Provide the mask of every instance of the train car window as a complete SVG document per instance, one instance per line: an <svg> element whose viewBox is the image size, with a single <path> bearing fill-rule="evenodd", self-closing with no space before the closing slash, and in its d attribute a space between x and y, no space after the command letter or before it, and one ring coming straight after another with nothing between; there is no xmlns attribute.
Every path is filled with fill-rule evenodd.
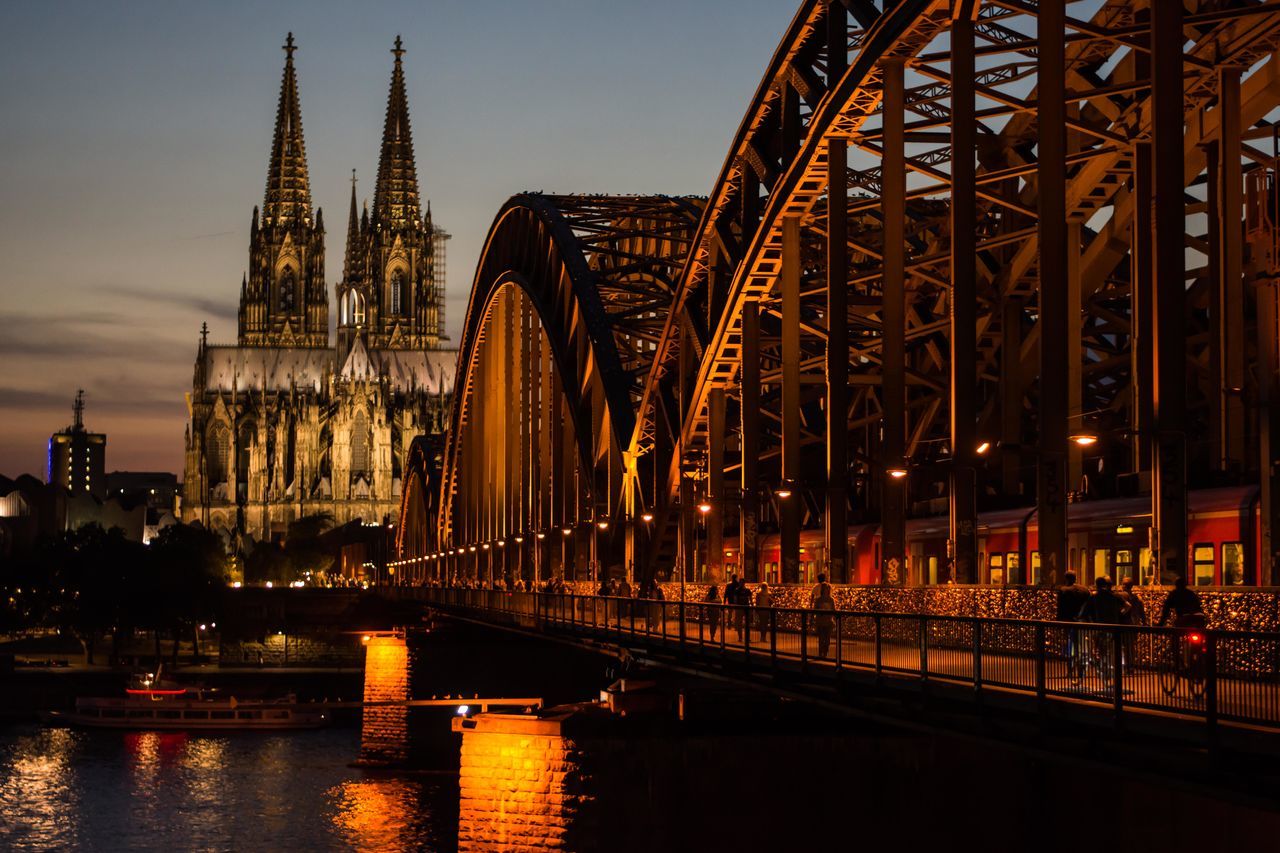
<svg viewBox="0 0 1280 853"><path fill-rule="evenodd" d="M1212 585L1214 581L1215 563L1214 556L1214 547L1210 544L1198 544L1193 547L1193 581L1195 585L1202 586Z"/></svg>
<svg viewBox="0 0 1280 853"><path fill-rule="evenodd" d="M1244 568L1244 554L1242 542L1224 542L1221 546L1222 572L1222 585L1241 585L1245 583Z"/></svg>
<svg viewBox="0 0 1280 853"><path fill-rule="evenodd" d="M1002 584L1004 581L1004 559L1002 554L991 554L989 561L989 577L988 582L991 584Z"/></svg>
<svg viewBox="0 0 1280 853"><path fill-rule="evenodd" d="M1151 549L1147 547L1142 547L1139 551L1139 583L1142 585L1149 585L1155 583L1151 555Z"/></svg>
<svg viewBox="0 0 1280 853"><path fill-rule="evenodd" d="M1040 552L1036 551L1030 554L1031 578L1030 583L1038 585L1041 581L1041 557Z"/></svg>
<svg viewBox="0 0 1280 853"><path fill-rule="evenodd" d="M1105 549L1095 549L1093 553L1093 560L1092 571L1087 580L1087 585L1092 585L1096 578L1104 575L1108 575L1109 569L1109 552Z"/></svg>
<svg viewBox="0 0 1280 853"><path fill-rule="evenodd" d="M1115 552L1115 566L1116 576L1114 580L1117 584L1126 577L1131 578L1135 576L1134 571L1133 552L1128 549L1117 549Z"/></svg>
<svg viewBox="0 0 1280 853"><path fill-rule="evenodd" d="M1007 552L1006 557L1006 565L1005 582L1010 583L1019 583L1021 566L1020 563L1020 556L1018 552Z"/></svg>

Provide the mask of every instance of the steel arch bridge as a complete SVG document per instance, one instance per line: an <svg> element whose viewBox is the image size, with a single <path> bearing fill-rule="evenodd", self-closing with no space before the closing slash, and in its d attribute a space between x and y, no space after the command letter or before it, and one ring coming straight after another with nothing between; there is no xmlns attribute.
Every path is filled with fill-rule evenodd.
<svg viewBox="0 0 1280 853"><path fill-rule="evenodd" d="M823 559L837 581L907 583L907 517L949 514L948 576L965 583L978 580L976 509L1035 504L1044 583L1067 567L1067 502L1150 483L1154 555L1163 572L1185 575L1187 487L1258 481L1263 505L1253 581L1271 582L1276 377L1275 121L1280 100L1280 4L1269 0L900 0L806 0L771 58L708 198L518 195L499 211L480 259L464 328L450 429L441 454L432 540L400 550L434 576L578 578L617 564L638 576L722 577L726 541L737 543L736 566L758 579L761 534L778 532L781 580L799 580L801 529L825 529ZM846 533L852 523L877 526L875 552L851 559ZM1071 441L1086 434L1104 437L1100 454Z"/></svg>

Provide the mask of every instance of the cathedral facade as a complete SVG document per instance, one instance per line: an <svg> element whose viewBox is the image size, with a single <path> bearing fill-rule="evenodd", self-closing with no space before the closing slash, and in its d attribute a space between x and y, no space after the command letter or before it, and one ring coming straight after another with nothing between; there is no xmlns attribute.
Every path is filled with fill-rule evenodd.
<svg viewBox="0 0 1280 853"><path fill-rule="evenodd" d="M283 536L290 522L306 515L327 514L338 524L359 520L372 525L395 519L399 509L402 470L413 438L444 428L457 354L444 335L444 250L448 236L421 205L411 133L400 38L397 42L372 208L358 211L353 177L342 278L335 287L337 337L330 340L328 289L325 282L325 229L322 210L313 210L290 33L288 43L263 207L254 209L250 232L249 265L241 284L236 345L215 345L202 330L189 402L182 509L183 521L201 523L239 544Z"/></svg>

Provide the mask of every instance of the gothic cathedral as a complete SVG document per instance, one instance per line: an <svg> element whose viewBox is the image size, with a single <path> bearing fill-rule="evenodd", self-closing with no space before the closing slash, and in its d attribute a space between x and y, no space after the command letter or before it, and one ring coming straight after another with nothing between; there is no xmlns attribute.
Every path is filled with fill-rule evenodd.
<svg viewBox="0 0 1280 853"><path fill-rule="evenodd" d="M444 253L447 236L420 201L402 61L403 50L398 36L373 202L358 215L354 176L342 279L335 288L338 313L336 346L330 344L328 298L324 275L324 223L321 209L313 211L290 33L262 210L254 209L250 232L249 269L241 284L237 345L211 345L202 331L189 403L182 513L186 522L199 522L239 545L281 536L290 522L306 515L328 514L339 524L357 520L379 524L398 515L403 467L413 438L444 428L457 352L444 347Z"/></svg>

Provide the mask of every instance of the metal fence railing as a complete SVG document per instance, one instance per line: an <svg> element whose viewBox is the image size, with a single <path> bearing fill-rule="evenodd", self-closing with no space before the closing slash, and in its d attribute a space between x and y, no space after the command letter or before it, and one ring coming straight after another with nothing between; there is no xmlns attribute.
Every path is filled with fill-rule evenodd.
<svg viewBox="0 0 1280 853"><path fill-rule="evenodd" d="M411 597L447 608L460 608L533 627L608 637L669 647L691 657L740 662L753 667L798 668L818 677L836 677L846 670L862 670L881 675L940 681L1023 692L1043 699L1084 701L1112 706L1118 716L1127 709L1149 709L1199 718L1212 725L1224 720L1280 729L1280 634L905 614L748 607L723 604L478 589L426 587L402 591Z"/></svg>

